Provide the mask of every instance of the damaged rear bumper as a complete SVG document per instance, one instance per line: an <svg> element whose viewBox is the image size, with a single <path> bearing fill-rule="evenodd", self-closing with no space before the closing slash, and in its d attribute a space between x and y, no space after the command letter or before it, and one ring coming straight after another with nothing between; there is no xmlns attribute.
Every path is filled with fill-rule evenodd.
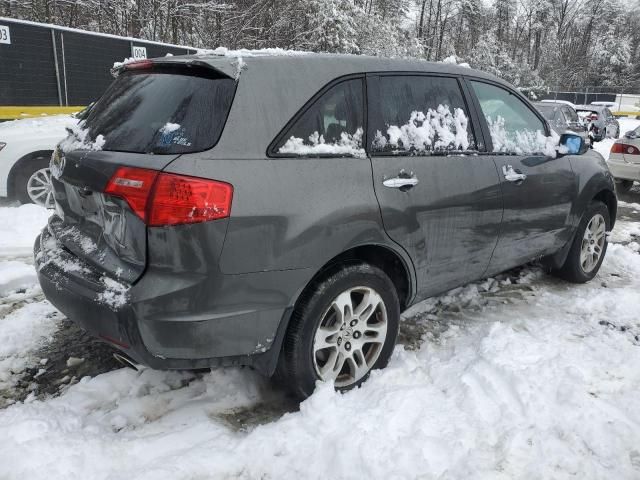
<svg viewBox="0 0 640 480"><path fill-rule="evenodd" d="M100 273L67 250L45 228L35 242L34 252L39 281L46 298L70 319L94 336L109 343L137 362L158 369L190 369L237 365L253 366L267 375L273 373L290 314L287 295L282 293L282 288L293 287L302 273L298 271L269 272L241 275L175 275L149 268L139 281L131 285ZM222 298L219 307L213 302L202 302L203 295L209 298ZM270 291L269 285L279 285L277 291ZM203 311L202 305L209 305Z"/></svg>

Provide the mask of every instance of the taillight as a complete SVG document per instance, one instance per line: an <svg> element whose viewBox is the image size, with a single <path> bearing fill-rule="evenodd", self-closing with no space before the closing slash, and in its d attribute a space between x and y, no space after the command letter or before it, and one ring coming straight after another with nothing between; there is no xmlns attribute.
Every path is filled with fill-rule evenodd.
<svg viewBox="0 0 640 480"><path fill-rule="evenodd" d="M233 186L227 183L212 180L166 173L160 173L150 202L148 226L174 225L192 223L196 223L229 217L233 193Z"/></svg>
<svg viewBox="0 0 640 480"><path fill-rule="evenodd" d="M202 222L229 217L233 193L233 186L224 182L130 167L120 167L108 182L105 193L123 198L137 215L150 226L176 225Z"/></svg>
<svg viewBox="0 0 640 480"><path fill-rule="evenodd" d="M148 69L152 68L153 64L152 60L142 59L144 60L139 60L124 64L124 69L126 70L139 70Z"/></svg>
<svg viewBox="0 0 640 480"><path fill-rule="evenodd" d="M625 154L630 155L640 155L640 149L632 145L621 143L614 143L611 149L611 153Z"/></svg>
<svg viewBox="0 0 640 480"><path fill-rule="evenodd" d="M146 221L146 213L147 201L153 185L159 172L152 170L127 167L120 167L111 178L106 186L105 193L120 197L126 200L133 211L144 221Z"/></svg>

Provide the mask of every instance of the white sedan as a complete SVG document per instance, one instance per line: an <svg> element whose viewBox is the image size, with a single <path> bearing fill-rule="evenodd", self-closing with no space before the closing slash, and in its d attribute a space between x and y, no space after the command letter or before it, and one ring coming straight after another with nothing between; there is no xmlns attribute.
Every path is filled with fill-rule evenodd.
<svg viewBox="0 0 640 480"><path fill-rule="evenodd" d="M57 115L23 119L0 123L0 197L7 197L16 199L23 203L35 203L50 208L54 207L50 181L49 162L54 148L67 134L66 128L73 126L79 121L76 116L68 115Z"/></svg>
<svg viewBox="0 0 640 480"><path fill-rule="evenodd" d="M640 181L640 126L635 129L625 133L624 137L616 141L612 146L608 161L608 165L611 172L617 181L617 188L621 191L628 191L632 188L634 181Z"/></svg>

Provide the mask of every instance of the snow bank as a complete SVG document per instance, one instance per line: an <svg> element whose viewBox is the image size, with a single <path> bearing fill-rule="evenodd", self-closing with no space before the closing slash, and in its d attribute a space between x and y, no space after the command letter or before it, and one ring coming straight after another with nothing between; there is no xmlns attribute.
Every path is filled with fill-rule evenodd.
<svg viewBox="0 0 640 480"><path fill-rule="evenodd" d="M252 408L272 395L264 379L246 369L221 369L198 378L190 373L119 370L81 381L56 398L15 405L0 412L0 477L42 479L67 477L176 479L181 478L461 478L636 478L640 471L640 367L637 313L640 308L640 256L628 248L612 244L597 280L585 285L569 285L547 277L538 270L525 269L516 281L530 294L525 298L499 296L509 282L500 279L488 280L461 288L421 306L414 314L429 311L437 300L453 306L478 299L483 290L495 301L455 316L437 340L426 341L417 352L397 347L387 370L375 372L362 388L343 394L335 393L330 385L322 385L297 411L262 426L236 431L225 419L239 410Z"/></svg>
<svg viewBox="0 0 640 480"><path fill-rule="evenodd" d="M0 262L0 297L3 297L14 291L27 288L37 283L37 278L33 266L19 261L9 261L5 262Z"/></svg>
<svg viewBox="0 0 640 480"><path fill-rule="evenodd" d="M325 154L342 155L347 155L357 157L363 157L366 155L362 143L362 138L363 132L362 128L358 128L356 132L352 135L342 131L340 139L337 142L327 143L322 135L317 131L308 137L308 141L293 136L288 139L283 146L279 149L279 153L301 155L321 155Z"/></svg>
<svg viewBox="0 0 640 480"><path fill-rule="evenodd" d="M0 316L0 358L0 390L10 387L16 379L16 375L22 372L30 363L31 353L56 331L58 318L55 308L45 300L34 303L29 303L5 316ZM12 463L10 459L2 459L6 466Z"/></svg>
<svg viewBox="0 0 640 480"><path fill-rule="evenodd" d="M0 207L0 259L24 256L31 257L33 253L33 244L36 237L47 223L51 211L39 206L32 204L28 204L17 207Z"/></svg>
<svg viewBox="0 0 640 480"><path fill-rule="evenodd" d="M439 105L436 110L428 109L426 114L421 111L413 111L407 123L401 126L392 125L388 127L385 135L378 131L373 141L374 148L380 150L390 147L396 150L413 151L432 151L465 150L469 149L468 131L467 133L468 120L463 110L456 108L452 114L448 106Z"/></svg>

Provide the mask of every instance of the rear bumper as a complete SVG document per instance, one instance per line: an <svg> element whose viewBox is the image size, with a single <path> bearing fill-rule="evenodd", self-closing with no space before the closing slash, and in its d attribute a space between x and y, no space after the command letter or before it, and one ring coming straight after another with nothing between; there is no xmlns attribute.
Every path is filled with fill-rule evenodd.
<svg viewBox="0 0 640 480"><path fill-rule="evenodd" d="M623 159L621 154L611 154L607 162L610 171L615 178L620 179L640 181L640 163L636 164L627 162Z"/></svg>
<svg viewBox="0 0 640 480"><path fill-rule="evenodd" d="M169 274L151 269L133 286L102 275L64 249L45 228L34 244L35 261L41 287L47 299L70 319L96 337L111 344L139 363L158 369L188 369L235 365L250 365L267 374L273 373L291 309L287 307L290 299L281 290L278 296L271 285L294 285L301 271L270 272L242 275L220 275L213 279ZM208 290L210 299L227 294L217 307L214 301L202 302L202 296L207 294L202 290ZM260 297L271 293L267 300Z"/></svg>

